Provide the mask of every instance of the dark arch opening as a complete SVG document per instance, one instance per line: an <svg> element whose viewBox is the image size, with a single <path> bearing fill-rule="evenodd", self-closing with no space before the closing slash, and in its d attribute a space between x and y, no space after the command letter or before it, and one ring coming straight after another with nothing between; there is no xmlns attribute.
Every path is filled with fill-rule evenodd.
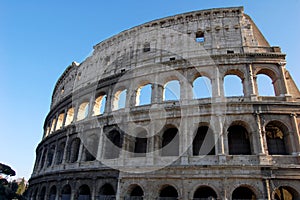
<svg viewBox="0 0 300 200"><path fill-rule="evenodd" d="M115 130L112 130L114 131L110 131L106 136L105 151L105 158L107 159L111 159L118 158L119 156L120 151L122 147L123 139L120 134L119 131Z"/></svg>
<svg viewBox="0 0 300 200"><path fill-rule="evenodd" d="M179 142L178 129L173 127L174 128L168 128L168 129L164 131L164 133L162 137L162 151L161 155L164 156L178 156L179 154Z"/></svg>
<svg viewBox="0 0 300 200"><path fill-rule="evenodd" d="M71 198L71 189L70 185L65 185L62 190L61 195L61 200L70 200Z"/></svg>
<svg viewBox="0 0 300 200"><path fill-rule="evenodd" d="M211 188L207 186L203 186L199 187L195 192L193 197L195 199L193 200L207 199L212 200L217 199L217 195L215 191Z"/></svg>
<svg viewBox="0 0 300 200"><path fill-rule="evenodd" d="M59 144L58 149L56 153L56 163L57 165L62 163L64 150L65 148L65 142L63 142Z"/></svg>
<svg viewBox="0 0 300 200"><path fill-rule="evenodd" d="M130 196L133 197L143 197L144 196L144 192L140 186L135 186L133 190L131 191ZM139 198L137 199L141 199L143 198Z"/></svg>
<svg viewBox="0 0 300 200"><path fill-rule="evenodd" d="M237 125L233 125L228 128L228 136L229 154L232 155L251 155L251 151L250 144L249 135L247 131L243 126Z"/></svg>
<svg viewBox="0 0 300 200"><path fill-rule="evenodd" d="M105 184L100 188L99 193L99 200L114 199L116 194L115 195L115 191L113 187L111 186L113 185L111 185L107 183L108 184Z"/></svg>
<svg viewBox="0 0 300 200"><path fill-rule="evenodd" d="M57 190L56 186L52 186L50 190L49 196L49 200L55 200L56 198Z"/></svg>
<svg viewBox="0 0 300 200"><path fill-rule="evenodd" d="M282 123L278 122L271 122L267 124L265 128L266 133L266 137L267 141L268 151L270 155L286 155L288 154L286 146L286 135L287 129Z"/></svg>
<svg viewBox="0 0 300 200"><path fill-rule="evenodd" d="M193 154L194 156L201 155L214 155L215 153L215 145L213 132L210 130L208 126L203 126L199 127L193 141Z"/></svg>
<svg viewBox="0 0 300 200"><path fill-rule="evenodd" d="M53 144L49 150L48 149L47 160L47 167L50 167L52 165L53 161L54 154L55 150L55 146Z"/></svg>
<svg viewBox="0 0 300 200"><path fill-rule="evenodd" d="M41 191L39 196L40 196L39 200L45 200L46 198L45 199L46 195L46 189L44 186Z"/></svg>
<svg viewBox="0 0 300 200"><path fill-rule="evenodd" d="M167 186L161 190L159 197L167 197L168 199L169 200L176 200L178 197L178 193L176 189L172 186Z"/></svg>
<svg viewBox="0 0 300 200"><path fill-rule="evenodd" d="M142 157L146 156L147 150L147 134L146 130L141 130L136 134L137 136L133 139L135 139L134 146L134 156L137 157Z"/></svg>
<svg viewBox="0 0 300 200"><path fill-rule="evenodd" d="M90 200L91 198L90 189L88 185L82 185L81 187L80 185L79 192L78 200Z"/></svg>
<svg viewBox="0 0 300 200"><path fill-rule="evenodd" d="M274 193L274 199L277 200L290 200L299 199L299 195L297 191L292 188L283 186L281 186L275 190Z"/></svg>
<svg viewBox="0 0 300 200"><path fill-rule="evenodd" d="M72 142L70 147L69 150L70 158L69 156L69 161L72 163L76 162L78 160L79 150L80 144L80 140L79 138L75 138Z"/></svg>
<svg viewBox="0 0 300 200"><path fill-rule="evenodd" d="M254 200L256 199L256 197L252 190L246 187L239 187L235 189L232 194L232 200L237 200L241 199Z"/></svg>

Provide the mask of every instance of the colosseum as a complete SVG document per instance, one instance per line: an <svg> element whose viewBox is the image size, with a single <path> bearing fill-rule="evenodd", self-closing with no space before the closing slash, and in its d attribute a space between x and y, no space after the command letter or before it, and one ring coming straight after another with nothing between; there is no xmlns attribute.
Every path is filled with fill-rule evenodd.
<svg viewBox="0 0 300 200"><path fill-rule="evenodd" d="M300 92L286 68L285 55L278 46L270 46L258 28L242 7L232 7L197 11L180 14L148 22L124 31L95 45L92 54L81 63L73 62L58 79L53 92L50 111L45 120L43 138L36 150L36 161L30 181L29 192L30 199L71 200L143 200L170 200L231 199L265 199L288 200L300 199Z"/></svg>

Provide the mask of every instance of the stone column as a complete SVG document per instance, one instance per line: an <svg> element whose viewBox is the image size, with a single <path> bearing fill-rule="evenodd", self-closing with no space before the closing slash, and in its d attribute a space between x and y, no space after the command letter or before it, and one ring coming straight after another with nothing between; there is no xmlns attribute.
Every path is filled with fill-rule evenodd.
<svg viewBox="0 0 300 200"><path fill-rule="evenodd" d="M280 91L280 95L283 96L289 96L288 86L286 81L285 74L285 64L287 63L283 62L280 62L279 65L280 72L280 76L281 76L279 80L276 81L282 80L281 81L281 83L280 84L276 84L276 86L280 85L281 86Z"/></svg>
<svg viewBox="0 0 300 200"><path fill-rule="evenodd" d="M99 127L98 131L99 130L100 130L99 139L97 154L96 159L99 161L104 158L104 153L103 155L104 149L104 141L105 141L104 139L105 135L103 133L103 127Z"/></svg>
<svg viewBox="0 0 300 200"><path fill-rule="evenodd" d="M247 76L248 84L247 86L248 90L251 100L257 100L257 96L256 83L254 80L253 68L252 64L247 64L246 66L246 70L248 73L248 78ZM256 80L256 77L255 78Z"/></svg>
<svg viewBox="0 0 300 200"><path fill-rule="evenodd" d="M106 113L110 113L112 110L112 105L113 97L112 90L113 89L109 88L107 93L107 97L106 101L105 110Z"/></svg>
<svg viewBox="0 0 300 200"><path fill-rule="evenodd" d="M291 116L290 114L293 130L292 135L291 133L293 140L290 142L294 143L294 148L292 154L294 155L298 155L299 157L300 153L300 141L299 130L297 122L297 117L296 113L291 113Z"/></svg>
<svg viewBox="0 0 300 200"><path fill-rule="evenodd" d="M80 142L79 153L78 152L78 157L76 162L80 162L81 160L82 154L84 150L84 148L82 147L84 147L82 142Z"/></svg>
<svg viewBox="0 0 300 200"><path fill-rule="evenodd" d="M256 133L257 133L258 139L257 143L258 145L258 154L261 155L265 155L266 145L264 141L264 131L262 129L261 125L261 121L259 113L255 112L254 115L256 122L258 130Z"/></svg>

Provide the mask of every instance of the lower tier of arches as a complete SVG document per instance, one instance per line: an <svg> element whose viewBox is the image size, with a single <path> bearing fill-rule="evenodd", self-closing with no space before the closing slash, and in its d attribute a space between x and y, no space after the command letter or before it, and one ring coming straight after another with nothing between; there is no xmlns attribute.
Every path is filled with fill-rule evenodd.
<svg viewBox="0 0 300 200"><path fill-rule="evenodd" d="M194 167L190 166L185 168L171 167L145 174L132 174L120 172L115 170L101 171L71 172L59 174L52 174L48 176L35 177L30 180L28 199L33 200L111 200L119 199L124 200L151 200L155 199L160 200L179 200L226 199L230 200L239 199L254 199L296 200L300 199L300 183L299 170L290 168L282 169L256 168L230 167L222 168ZM276 177L276 173L280 173L280 177Z"/></svg>

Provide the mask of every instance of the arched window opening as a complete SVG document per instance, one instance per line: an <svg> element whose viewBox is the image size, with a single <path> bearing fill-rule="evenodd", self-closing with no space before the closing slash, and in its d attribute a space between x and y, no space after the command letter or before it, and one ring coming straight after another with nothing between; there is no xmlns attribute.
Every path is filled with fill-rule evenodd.
<svg viewBox="0 0 300 200"><path fill-rule="evenodd" d="M125 108L126 104L126 100L127 90L125 89L123 90L117 91L114 96L113 102L113 106L112 110L114 110L112 111L120 109Z"/></svg>
<svg viewBox="0 0 300 200"><path fill-rule="evenodd" d="M115 199L115 195L116 195L114 188L111 186L113 185L111 185L107 183L108 184L104 184L100 189L99 192L99 200Z"/></svg>
<svg viewBox="0 0 300 200"><path fill-rule="evenodd" d="M32 196L32 199L34 200L38 200L39 199L37 195L38 195L38 188L36 188Z"/></svg>
<svg viewBox="0 0 300 200"><path fill-rule="evenodd" d="M267 124L265 128L266 133L266 137L267 141L268 151L270 155L287 155L288 153L286 146L287 140L286 142L287 138L286 137L287 129L282 123L278 122L271 122Z"/></svg>
<svg viewBox="0 0 300 200"><path fill-rule="evenodd" d="M56 155L56 163L57 165L61 164L63 160L63 156L65 147L65 142L63 142L59 144L58 149Z"/></svg>
<svg viewBox="0 0 300 200"><path fill-rule="evenodd" d="M89 103L87 102L82 102L84 103L80 104L78 111L77 117L77 121L83 120L84 119L88 116L89 108Z"/></svg>
<svg viewBox="0 0 300 200"><path fill-rule="evenodd" d="M57 191L56 186L52 186L50 190L49 196L49 200L55 200L56 199Z"/></svg>
<svg viewBox="0 0 300 200"><path fill-rule="evenodd" d="M71 198L71 189L70 185L65 185L62 190L61 195L61 200L70 200Z"/></svg>
<svg viewBox="0 0 300 200"><path fill-rule="evenodd" d="M177 200L178 196L178 193L176 189L172 186L167 186L161 190L159 195L160 199L161 200L166 200L164 199L173 200Z"/></svg>
<svg viewBox="0 0 300 200"><path fill-rule="evenodd" d="M139 133L135 139L134 152L134 156L137 157L142 157L146 156L147 148L147 133L143 132L142 132L140 133Z"/></svg>
<svg viewBox="0 0 300 200"><path fill-rule="evenodd" d="M78 200L91 200L91 196L90 189L87 185L82 185L81 187L80 185L79 191Z"/></svg>
<svg viewBox="0 0 300 200"><path fill-rule="evenodd" d="M97 97L94 103L93 112L93 114L94 116L101 115L105 112L105 107L106 103L107 95L102 95L98 97Z"/></svg>
<svg viewBox="0 0 300 200"><path fill-rule="evenodd" d="M106 135L105 150L105 158L107 159L111 159L118 158L121 150L122 148L123 138L120 133L116 130L112 130L114 131L110 131L108 135Z"/></svg>
<svg viewBox="0 0 300 200"><path fill-rule="evenodd" d="M215 153L215 146L214 135L212 131L207 127L209 126L202 126L200 127L199 127L193 141L193 154L194 156L203 155L214 155Z"/></svg>
<svg viewBox="0 0 300 200"><path fill-rule="evenodd" d="M138 89L136 93L136 106L151 104L152 85L150 84L146 84L148 85L145 85L139 88Z"/></svg>
<svg viewBox="0 0 300 200"><path fill-rule="evenodd" d="M74 119L74 108L69 108L67 112L66 121L65 122L65 126L66 126L72 123Z"/></svg>
<svg viewBox="0 0 300 200"><path fill-rule="evenodd" d="M54 145L52 146L51 147L48 151L47 158L47 167L51 166L53 162L53 159L55 150L55 146Z"/></svg>
<svg viewBox="0 0 300 200"><path fill-rule="evenodd" d="M41 170L44 166L46 158L47 149L44 149L42 156L40 168Z"/></svg>
<svg viewBox="0 0 300 200"><path fill-rule="evenodd" d="M233 125L228 128L228 136L229 154L232 155L251 155L251 151L250 144L249 135L247 131L243 126L237 125Z"/></svg>
<svg viewBox="0 0 300 200"><path fill-rule="evenodd" d="M89 136L86 140L87 141L84 141L85 148L83 156L83 161L94 161L96 158L98 149L98 145L99 139L96 135L91 135L93 136Z"/></svg>
<svg viewBox="0 0 300 200"><path fill-rule="evenodd" d="M50 134L51 133L55 131L56 119L53 119L52 122Z"/></svg>
<svg viewBox="0 0 300 200"><path fill-rule="evenodd" d="M164 132L162 138L162 148L161 155L164 156L178 156L179 154L179 140L178 129L176 128L169 128L165 131Z"/></svg>
<svg viewBox="0 0 300 200"><path fill-rule="evenodd" d="M235 189L232 194L232 200L242 200L240 199L254 200L256 199L256 195L253 192L253 191L246 187L239 187Z"/></svg>
<svg viewBox="0 0 300 200"><path fill-rule="evenodd" d="M130 194L130 197L134 197L136 198L131 198L129 199L136 200L142 200L144 195L144 192L140 186L135 186L137 187L134 187Z"/></svg>
<svg viewBox="0 0 300 200"><path fill-rule="evenodd" d="M299 193L295 190L293 188L282 186L281 186L275 190L274 193L274 199L277 200L290 200L299 199L300 197Z"/></svg>
<svg viewBox="0 0 300 200"><path fill-rule="evenodd" d="M197 78L196 78L193 83L193 95L194 99L208 98L212 97L212 90L211 83L210 79L204 76L202 76Z"/></svg>
<svg viewBox="0 0 300 200"><path fill-rule="evenodd" d="M243 87L242 81L240 77L236 75L226 75L224 78L224 94L226 97L239 96L244 96Z"/></svg>
<svg viewBox="0 0 300 200"><path fill-rule="evenodd" d="M44 137L46 137L50 134L50 130L51 130L49 126L46 128L45 135Z"/></svg>
<svg viewBox="0 0 300 200"><path fill-rule="evenodd" d="M70 146L69 152L70 156L69 159L70 163L73 163L77 161L78 159L79 154L80 140L79 138L75 138L72 142Z"/></svg>
<svg viewBox="0 0 300 200"><path fill-rule="evenodd" d="M215 200L217 199L217 195L215 191L211 188L207 186L202 186L198 188L195 192L193 198L193 200L203 200L201 199Z"/></svg>
<svg viewBox="0 0 300 200"><path fill-rule="evenodd" d="M40 196L39 200L45 200L46 198L46 189L44 186L41 191L39 196Z"/></svg>
<svg viewBox="0 0 300 200"><path fill-rule="evenodd" d="M64 113L61 113L58 117L56 128L56 130L58 130L62 128L63 126L64 117Z"/></svg>
<svg viewBox="0 0 300 200"><path fill-rule="evenodd" d="M272 79L267 75L263 74L258 74L256 77L257 86L258 90L258 95L261 96L275 96L275 93Z"/></svg>
<svg viewBox="0 0 300 200"><path fill-rule="evenodd" d="M179 100L180 98L180 84L178 80L174 80L167 82L164 86L163 96L163 100L166 101L170 101Z"/></svg>

